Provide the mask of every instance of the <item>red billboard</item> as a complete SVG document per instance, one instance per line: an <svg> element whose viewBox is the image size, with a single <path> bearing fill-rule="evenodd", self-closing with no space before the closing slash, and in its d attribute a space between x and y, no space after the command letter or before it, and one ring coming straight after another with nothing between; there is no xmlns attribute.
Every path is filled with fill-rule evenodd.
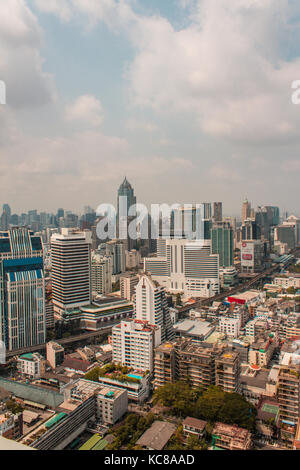
<svg viewBox="0 0 300 470"><path fill-rule="evenodd" d="M228 297L228 302L233 303L235 303L243 305L245 304L245 301L246 300L233 297Z"/></svg>

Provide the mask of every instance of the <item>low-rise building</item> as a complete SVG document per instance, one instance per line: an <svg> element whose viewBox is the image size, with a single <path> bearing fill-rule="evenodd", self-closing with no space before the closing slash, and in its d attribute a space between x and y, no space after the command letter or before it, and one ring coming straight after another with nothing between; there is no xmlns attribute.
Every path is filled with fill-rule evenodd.
<svg viewBox="0 0 300 470"><path fill-rule="evenodd" d="M215 423L212 433L213 447L217 447L222 449L231 450L250 450L252 445L252 439L251 434L248 430L239 427L235 425L230 425L218 422L219 423Z"/></svg>
<svg viewBox="0 0 300 470"><path fill-rule="evenodd" d="M206 340L213 332L217 327L213 324L200 319L191 320L187 319L177 323L173 325L175 332L176 337L180 337L191 338L195 342L201 342Z"/></svg>
<svg viewBox="0 0 300 470"><path fill-rule="evenodd" d="M58 366L62 364L64 360L64 347L59 344L53 341L51 341L47 343L46 348L46 356L47 360L52 368L54 369Z"/></svg>
<svg viewBox="0 0 300 470"><path fill-rule="evenodd" d="M206 421L190 417L186 417L182 424L183 426L183 433L185 437L194 436L195 436L199 439L203 439L205 437L206 429L207 422Z"/></svg>
<svg viewBox="0 0 300 470"><path fill-rule="evenodd" d="M229 337L236 338L238 338L240 333L240 320L236 318L224 317L219 318L218 330L223 333Z"/></svg>
<svg viewBox="0 0 300 470"><path fill-rule="evenodd" d="M22 375L27 376L31 378L40 378L41 374L43 374L45 370L45 358L38 353L28 353L22 355L18 357L17 366L18 370Z"/></svg>
<svg viewBox="0 0 300 470"><path fill-rule="evenodd" d="M155 450L160 451L164 449L171 437L176 431L176 426L175 424L163 421L155 421L152 425L139 439L136 444L141 447L148 450Z"/></svg>

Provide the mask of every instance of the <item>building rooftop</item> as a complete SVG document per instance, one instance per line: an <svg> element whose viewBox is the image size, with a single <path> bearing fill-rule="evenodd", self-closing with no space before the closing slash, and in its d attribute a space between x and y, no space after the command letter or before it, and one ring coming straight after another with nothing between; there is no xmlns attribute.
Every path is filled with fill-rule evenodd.
<svg viewBox="0 0 300 470"><path fill-rule="evenodd" d="M264 369L257 369L250 366L243 367L243 365L241 369L240 381L242 385L244 384L250 386L256 387L258 388L265 389L266 385L268 381L270 370Z"/></svg>
<svg viewBox="0 0 300 470"><path fill-rule="evenodd" d="M171 437L176 430L176 425L168 422L162 421L155 421L152 425L140 438L137 442L137 445L148 448L156 450L160 450L164 449L164 448Z"/></svg>
<svg viewBox="0 0 300 470"><path fill-rule="evenodd" d="M193 427L198 430L203 431L205 428L207 424L207 422L206 421L190 417L188 417L182 422L183 426L185 426L185 425Z"/></svg>
<svg viewBox="0 0 300 470"><path fill-rule="evenodd" d="M27 450L31 451L32 450L37 450L26 445L20 443L13 440L7 439L1 436L0 437L0 451L3 450L17 451L18 450L26 451Z"/></svg>
<svg viewBox="0 0 300 470"><path fill-rule="evenodd" d="M66 355L63 364L62 362L62 367L74 370L80 371L85 373L86 372L91 368L92 364L91 362L82 359L78 359L73 357L67 356Z"/></svg>
<svg viewBox="0 0 300 470"><path fill-rule="evenodd" d="M204 339L208 336L215 330L215 326L208 322L200 320L191 320L187 319L174 324L174 329L182 334L189 336L194 336L203 337Z"/></svg>

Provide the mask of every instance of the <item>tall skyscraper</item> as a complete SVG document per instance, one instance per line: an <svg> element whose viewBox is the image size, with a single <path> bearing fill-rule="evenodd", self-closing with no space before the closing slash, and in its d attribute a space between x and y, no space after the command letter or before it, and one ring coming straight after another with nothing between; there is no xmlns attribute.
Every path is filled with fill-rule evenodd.
<svg viewBox="0 0 300 470"><path fill-rule="evenodd" d="M117 237L127 242L127 247L125 248L129 251L136 247L136 240L135 240L128 236L128 227L130 223L136 216L136 211L134 210L129 213L130 208L136 204L136 198L134 194L134 191L131 185L125 176L124 182L120 186L118 190L117 211ZM126 196L127 200L123 201Z"/></svg>
<svg viewBox="0 0 300 470"><path fill-rule="evenodd" d="M8 350L13 351L21 348L43 344L45 340L45 290L42 239L38 236L34 236L32 232L25 228L13 228L8 231L0 232L0 321L0 339L5 343Z"/></svg>
<svg viewBox="0 0 300 470"><path fill-rule="evenodd" d="M213 205L213 216L214 222L222 222L222 202L214 202Z"/></svg>
<svg viewBox="0 0 300 470"><path fill-rule="evenodd" d="M91 231L81 232L65 228L61 230L61 234L54 234L51 238L52 279L52 289L54 309L57 313L61 314L67 309L83 306L89 304L92 300L91 277Z"/></svg>
<svg viewBox="0 0 300 470"><path fill-rule="evenodd" d="M242 222L243 224L246 219L250 218L251 214L251 204L252 203L248 202L247 198L246 198L242 205Z"/></svg>
<svg viewBox="0 0 300 470"><path fill-rule="evenodd" d="M259 240L261 237L261 229L260 227L254 220L250 219L246 219L243 224L242 227L242 239L243 241L252 240Z"/></svg>
<svg viewBox="0 0 300 470"><path fill-rule="evenodd" d="M1 228L1 230L6 231L9 229L9 219L10 219L8 215L5 210L4 210L1 216L0 222Z"/></svg>
<svg viewBox="0 0 300 470"><path fill-rule="evenodd" d="M212 254L219 254L219 267L227 267L232 266L234 261L233 257L234 237L233 231L231 227L227 224L220 224L214 226L211 231L212 243Z"/></svg>
<svg viewBox="0 0 300 470"><path fill-rule="evenodd" d="M132 205L136 204L136 198L134 194L134 190L131 185L128 181L126 177L125 177L123 182L120 186L118 190L118 214L119 212L119 198L122 197L127 197L127 213Z"/></svg>
<svg viewBox="0 0 300 470"><path fill-rule="evenodd" d="M161 337L162 341L169 340L174 337L174 331L172 325L169 309L164 288L162 287L150 277L146 275L142 275L139 282L136 286L135 295L135 315L136 319L144 322L148 322L149 324L161 327Z"/></svg>
<svg viewBox="0 0 300 470"><path fill-rule="evenodd" d="M6 213L10 219L11 215L11 209L9 205L10 204L5 203L4 205L3 203L3 212L7 212Z"/></svg>

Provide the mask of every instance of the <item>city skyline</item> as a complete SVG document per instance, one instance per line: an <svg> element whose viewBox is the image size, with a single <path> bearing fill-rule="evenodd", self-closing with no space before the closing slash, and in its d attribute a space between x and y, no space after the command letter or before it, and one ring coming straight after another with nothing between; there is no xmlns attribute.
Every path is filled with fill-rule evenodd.
<svg viewBox="0 0 300 470"><path fill-rule="evenodd" d="M63 204L48 210L43 207L42 209L30 207L23 210L16 211L14 207L12 207L10 203L2 203L2 211L9 207L10 212L9 216L15 214L19 215L28 213L31 211L36 211L39 213L45 213L54 215L62 210L66 213L73 213L79 215L85 215L87 207L91 211L97 212L97 208L102 204L110 204L115 207L116 213L118 213L118 203L120 195L119 192L124 182L115 188L115 192L117 192L117 197L115 194L115 201L113 197L108 201L95 205L94 207L87 203L75 210L71 208L61 207ZM253 201L249 200L246 196L241 202L240 208L235 212L224 211L224 205L223 201L218 202L214 200L207 201L204 203L204 199L200 199L187 202L178 201L174 202L169 200L170 207L173 204L180 204L183 208L185 204L190 205L207 203L211 205L213 210L213 204L221 204L222 206L223 218L230 217L234 217L243 222L243 208L245 203L252 205L252 211L262 207L273 206L272 202L269 204L259 202L253 205ZM279 206L280 215L284 217L291 214L296 215L299 213L299 209L292 211ZM135 201L131 204L144 204L149 210L153 201L151 201L147 204L135 195ZM125 175L124 180L128 181L130 187L135 191L135 186L130 184ZM168 202L157 201L156 204L168 204ZM129 203L130 196L128 199L128 210L131 205ZM250 219L251 215L249 215Z"/></svg>
<svg viewBox="0 0 300 470"><path fill-rule="evenodd" d="M1 185L11 206L18 212L37 206L39 210L54 210L62 205L76 212L87 203L95 207L102 202L115 202L115 189L126 174L133 185L138 199L146 204L160 202L191 202L199 200L223 201L226 214L238 214L245 195L256 205L275 205L291 212L297 212L299 161L299 106L292 105L292 83L299 78L298 16L300 8L295 2L279 2L232 0L229 6L226 0L178 0L122 2L19 0L8 0L0 7L4 20L0 26L2 64L0 78L6 85L7 96L6 105L0 105ZM280 190L284 181L290 191ZM221 44L218 38L220 33L224 39Z"/></svg>

